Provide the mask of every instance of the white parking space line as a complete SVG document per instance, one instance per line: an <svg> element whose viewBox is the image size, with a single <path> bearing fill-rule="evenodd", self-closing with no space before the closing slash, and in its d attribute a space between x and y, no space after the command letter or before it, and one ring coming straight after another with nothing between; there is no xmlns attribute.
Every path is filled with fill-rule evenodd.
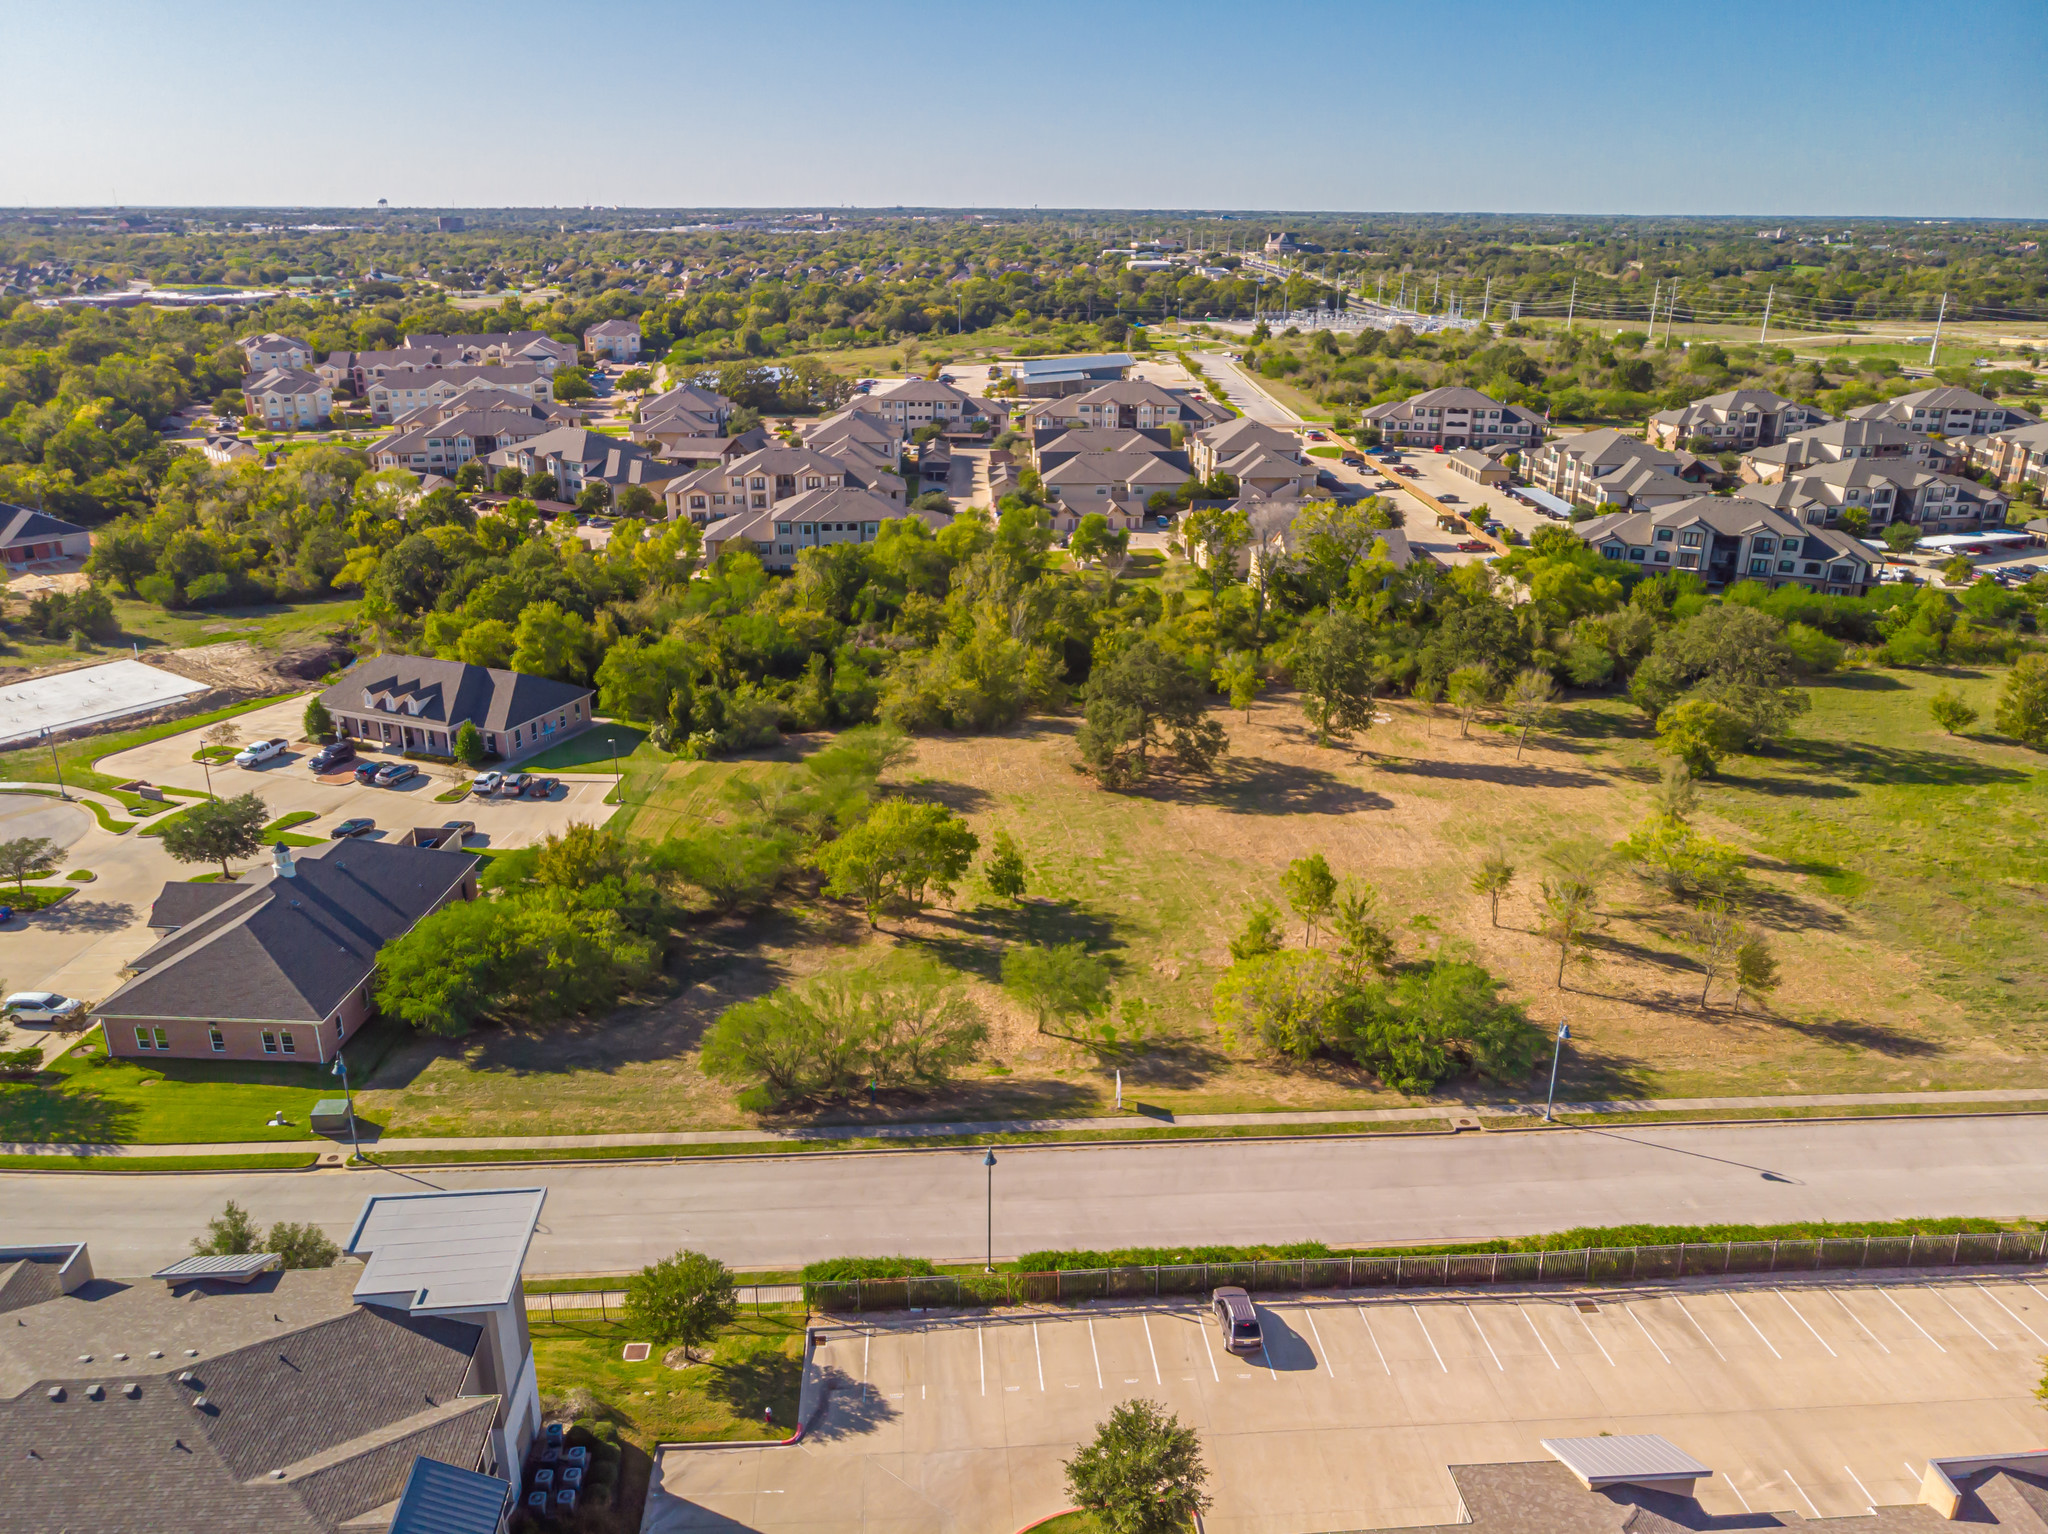
<svg viewBox="0 0 2048 1534"><path fill-rule="evenodd" d="M1045 1389L1043 1372L1042 1353L1039 1337L1038 1324L1035 1319L1031 1322L1039 1386L1042 1393Z"/></svg>
<svg viewBox="0 0 2048 1534"><path fill-rule="evenodd" d="M1448 1373L1448 1367L1443 1358L1426 1326L1419 1308L1412 1303L1410 1307L1414 1313L1422 1332L1443 1372Z"/></svg>
<svg viewBox="0 0 2048 1534"><path fill-rule="evenodd" d="M1209 1330L1206 1324L1198 1323L1199 1329L1212 1370L1212 1378L1220 1384L1220 1375L1217 1370L1217 1366L1209 1336Z"/></svg>
<svg viewBox="0 0 2048 1534"><path fill-rule="evenodd" d="M1331 1377L1335 1378L1334 1364L1322 1340L1312 1312L1305 1309L1303 1313L1310 1327L1316 1342L1316 1349Z"/></svg>
<svg viewBox="0 0 2048 1534"><path fill-rule="evenodd" d="M1148 1346L1148 1351L1154 1371L1156 1384L1163 1384L1156 1355L1156 1349L1149 1328L1149 1320L1141 1311L1141 1321Z"/></svg>
<svg viewBox="0 0 2048 1534"><path fill-rule="evenodd" d="M1672 1361L1658 1343L1640 1317L1624 1301L1622 1308L1637 1325L1639 1329L1664 1362L1668 1364Z"/></svg>
<svg viewBox="0 0 2048 1534"><path fill-rule="evenodd" d="M1982 1340L1995 1351L1999 1350L1997 1345L1972 1322L1937 1289L1930 1285L1922 1285L1928 1292L1935 1295Z"/></svg>
<svg viewBox="0 0 2048 1534"><path fill-rule="evenodd" d="M1927 1340L1945 1355L1947 1349L1935 1339L1910 1315L1888 1291L1879 1286L1877 1292L1884 1296L1914 1327Z"/></svg>
<svg viewBox="0 0 2048 1534"><path fill-rule="evenodd" d="M1786 1294L1781 1290L1776 1290L1779 1296L1826 1351L1833 1357L1839 1356L1797 1308Z"/></svg>
<svg viewBox="0 0 2048 1534"><path fill-rule="evenodd" d="M980 1392L982 1396L986 1397L986 1376L984 1334L983 1328L976 1327L978 1368L980 1381Z"/></svg>
<svg viewBox="0 0 2048 1534"><path fill-rule="evenodd" d="M1358 1306L1357 1310L1366 1329L1385 1372L1390 1376L1392 1371L1378 1342L1365 1310L1363 1306Z"/></svg>
<svg viewBox="0 0 2048 1534"><path fill-rule="evenodd" d="M863 1358L861 1384L863 1401L868 1398L870 1390L868 1379L870 1351L872 1332L863 1333Z"/></svg>
<svg viewBox="0 0 2048 1534"><path fill-rule="evenodd" d="M1876 1512L1875 1499L1850 1467L1845 1464L1844 1468L1845 1472L1856 1485L1864 1497L1866 1502L1867 1511L1874 1516Z"/></svg>
<svg viewBox="0 0 2048 1534"><path fill-rule="evenodd" d="M1999 1299L1986 1287L1980 1281L1975 1285L1989 1298L2003 1310L2038 1342L2048 1344L2048 1339L2045 1339Z"/></svg>
<svg viewBox="0 0 2048 1534"><path fill-rule="evenodd" d="M1103 1380L1100 1367L1099 1352L1093 1327L1092 1316L1087 1321L1087 1328L1091 1346L1091 1354L1099 1390L1104 1388Z"/></svg>
<svg viewBox="0 0 2048 1534"><path fill-rule="evenodd" d="M1494 1361L1498 1370L1504 1372L1505 1367L1497 1353L1493 1348L1469 1302L1464 1306L1473 1325Z"/></svg>
<svg viewBox="0 0 2048 1534"><path fill-rule="evenodd" d="M1731 1304L1749 1325L1759 1338L1772 1353L1774 1357L1782 1359L1782 1356L1768 1338L1742 1308L1735 1296L1731 1293L1729 1297Z"/></svg>
<svg viewBox="0 0 2048 1534"><path fill-rule="evenodd" d="M1596 1346L1610 1366L1614 1366L1614 1361L1597 1336L1592 1330L1584 1312L1572 1306L1573 1313L1578 1316L1589 1338L1594 1341Z"/></svg>
<svg viewBox="0 0 2048 1534"><path fill-rule="evenodd" d="M1561 1365L1547 1344L1536 1324L1520 1302L1516 1302L1516 1308L1520 1311L1543 1350L1555 1369L1561 1369Z"/></svg>
<svg viewBox="0 0 2048 1534"><path fill-rule="evenodd" d="M1725 1363L1726 1359L1710 1336L1685 1304L1682 1297L1675 1295L1673 1297L1678 1306L1718 1358Z"/></svg>
<svg viewBox="0 0 2048 1534"><path fill-rule="evenodd" d="M2022 1281L2023 1284L2044 1300L2048 1300L2048 1293L2045 1293L2030 1282Z"/></svg>
<svg viewBox="0 0 2048 1534"><path fill-rule="evenodd" d="M1726 1483L1735 1494L1742 1505L1746 1514L1754 1512L1749 1503L1732 1476L1730 1476Z"/></svg>
<svg viewBox="0 0 2048 1534"><path fill-rule="evenodd" d="M1789 1470L1784 1472L1787 1479L1799 1493L1806 1502L1812 1512L1814 1518L1818 1519L1822 1516L1811 1498Z"/></svg>
<svg viewBox="0 0 2048 1534"><path fill-rule="evenodd" d="M1892 1351L1846 1304L1837 1290L1830 1288L1825 1291L1836 1299L1838 1304L1844 1311L1888 1356Z"/></svg>
<svg viewBox="0 0 2048 1534"><path fill-rule="evenodd" d="M1270 1357L1262 1337L1261 1348L1261 1357L1269 1371L1269 1375L1277 1384L1277 1374L1270 1362Z"/></svg>

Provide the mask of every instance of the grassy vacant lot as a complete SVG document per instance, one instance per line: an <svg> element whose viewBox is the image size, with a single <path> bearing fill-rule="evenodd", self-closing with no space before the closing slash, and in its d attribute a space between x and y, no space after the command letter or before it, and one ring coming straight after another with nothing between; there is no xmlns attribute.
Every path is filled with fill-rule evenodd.
<svg viewBox="0 0 2048 1534"><path fill-rule="evenodd" d="M1408 956L1447 941L1469 944L1541 1024L1572 1023L1561 1090L1570 1095L1701 1096L2048 1085L2048 928L2043 927L2048 761L1992 737L1948 740L1926 720L1926 695L1947 679L1989 710L1998 675L1855 672L1817 685L1799 737L1775 757L1737 760L1705 790L1701 828L1751 852L1751 918L1769 930L1785 979L1767 1009L1699 1008L1700 973L1680 937L1679 911L1626 874L1612 876L1595 965L1556 984L1555 952L1533 929L1538 854L1561 835L1618 840L1644 816L1659 763L1638 712L1614 697L1573 700L1560 733L1534 736L1520 760L1508 732L1480 725L1462 739L1455 722L1401 701L1354 747L1315 748L1292 698L1274 695L1229 724L1232 750L1214 780L1160 780L1132 794L1108 794L1074 771L1071 720L1035 720L1000 737L921 740L899 786L960 809L987 843L998 827L1016 836L1031 868L1031 898L1014 908L970 882L953 906L873 932L837 903L797 898L769 919L704 926L674 965L675 997L601 1021L529 1035L498 1030L455 1042L409 1040L393 1051L367 1100L393 1133L527 1133L728 1127L750 1121L694 1063L701 1032L728 1004L783 982L866 961L893 944L914 945L961 971L992 1022L992 1058L939 1100L882 1105L884 1114L934 1118L1107 1112L1117 1066L1138 1101L1180 1113L1401 1105L1407 1101L1338 1066L1280 1067L1244 1056L1212 1027L1208 996L1249 903L1271 897L1289 860L1320 850L1340 875L1373 884ZM1148 1020L1152 1037L1120 1055L1041 1035L994 985L1006 943L1080 939L1119 966L1119 994ZM618 823L653 837L719 812L718 787L763 760L689 764L636 753ZM1495 928L1466 880L1495 846L1522 869ZM1541 1094L1535 1081L1520 1090L1473 1084L1480 1101ZM797 758L810 744L795 741L766 757Z"/></svg>
<svg viewBox="0 0 2048 1534"><path fill-rule="evenodd" d="M666 759L646 745L647 731L630 725L599 721L583 733L520 764L520 770L537 773L573 771L611 771L615 759L623 767L630 761Z"/></svg>
<svg viewBox="0 0 2048 1534"><path fill-rule="evenodd" d="M132 653L135 646L146 649L197 647L241 639L264 649L277 649L328 634L351 623L356 609L356 599L333 596L242 608L167 611L156 604L116 597L113 610L121 629L119 637L89 651L76 650L69 639L52 641L13 627L0 637L0 671L16 667L38 667L66 662L117 659ZM12 597L7 608L18 614L26 604Z"/></svg>
<svg viewBox="0 0 2048 1534"><path fill-rule="evenodd" d="M93 735L59 744L55 749L55 762L50 747L24 746L0 753L0 782L55 783L60 765L63 782L70 789L86 788L113 796L139 814L158 814L167 806L129 794L115 793L121 779L92 770L98 760L159 739L197 729L282 701L291 693L261 698L148 726L106 734ZM187 798L196 797L190 790L172 789L166 792Z"/></svg>

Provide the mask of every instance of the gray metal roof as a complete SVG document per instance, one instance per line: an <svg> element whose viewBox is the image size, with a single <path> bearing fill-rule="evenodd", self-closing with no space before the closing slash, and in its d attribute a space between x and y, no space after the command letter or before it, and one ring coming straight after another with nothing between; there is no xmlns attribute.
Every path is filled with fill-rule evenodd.
<svg viewBox="0 0 2048 1534"><path fill-rule="evenodd" d="M369 1198L344 1250L368 1260L353 1293L360 1302L374 1299L405 1304L414 1311L468 1310L504 1304L517 1292L521 1267L547 1193L543 1187L469 1192L438 1192L378 1195Z"/></svg>
<svg viewBox="0 0 2048 1534"><path fill-rule="evenodd" d="M1023 359L1014 364L1018 378L1027 382L1044 382L1050 377L1070 375L1087 376L1101 370L1130 368L1135 360L1131 353L1073 355Z"/></svg>
<svg viewBox="0 0 2048 1534"><path fill-rule="evenodd" d="M422 1456L415 1459L388 1534L495 1534L512 1490L507 1481Z"/></svg>
<svg viewBox="0 0 2048 1534"><path fill-rule="evenodd" d="M1591 1489L1623 1483L1639 1483L1712 1476L1713 1471L1659 1435L1610 1435L1593 1437L1543 1439L1540 1444Z"/></svg>
<svg viewBox="0 0 2048 1534"><path fill-rule="evenodd" d="M152 1273L151 1278L175 1283L204 1279L247 1283L262 1273L281 1266L281 1257L276 1253L257 1252L237 1255L200 1255L187 1258Z"/></svg>

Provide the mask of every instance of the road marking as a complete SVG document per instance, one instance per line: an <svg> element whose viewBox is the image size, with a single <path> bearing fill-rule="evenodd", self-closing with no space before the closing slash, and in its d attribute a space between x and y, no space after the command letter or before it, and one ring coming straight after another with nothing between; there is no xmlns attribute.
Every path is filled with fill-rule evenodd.
<svg viewBox="0 0 2048 1534"><path fill-rule="evenodd" d="M1832 1358L1839 1356L1796 1307L1787 1295L1781 1290L1776 1290L1779 1296L1802 1322Z"/></svg>
<svg viewBox="0 0 2048 1534"><path fill-rule="evenodd" d="M1270 1362L1270 1357L1262 1333L1261 1350L1261 1357L1268 1369L1270 1377L1277 1383L1277 1375Z"/></svg>
<svg viewBox="0 0 2048 1534"><path fill-rule="evenodd" d="M1585 1313L1577 1310L1575 1306L1571 1310L1580 1320L1590 1339L1594 1341L1596 1346L1610 1365L1614 1366L1614 1361L1596 1335L1591 1331L1590 1324L1586 1320Z"/></svg>
<svg viewBox="0 0 2048 1534"><path fill-rule="evenodd" d="M1098 1389L1104 1389L1103 1379L1100 1368L1099 1351L1097 1347L1095 1334L1093 1330L1092 1317L1087 1319L1087 1327L1091 1345L1091 1355L1097 1377Z"/></svg>
<svg viewBox="0 0 2048 1534"><path fill-rule="evenodd" d="M980 1380L980 1392L982 1396L986 1397L986 1380L985 1351L982 1328L976 1327L978 1367Z"/></svg>
<svg viewBox="0 0 2048 1534"><path fill-rule="evenodd" d="M1552 1363L1554 1368L1561 1369L1561 1365L1547 1345L1535 1323L1521 1303L1517 1300L1516 1307L1523 1316L1546 1355Z"/></svg>
<svg viewBox="0 0 2048 1534"><path fill-rule="evenodd" d="M1212 1377L1215 1381L1220 1383L1220 1375L1217 1371L1217 1367L1206 1324L1197 1322L1205 1346L1205 1350L1212 1369Z"/></svg>
<svg viewBox="0 0 2048 1534"><path fill-rule="evenodd" d="M1997 1345L1972 1322L1939 1291L1929 1284L1921 1286L1934 1294L1976 1334L1995 1351L2000 1350Z"/></svg>
<svg viewBox="0 0 2048 1534"><path fill-rule="evenodd" d="M1838 1300L1838 1304L1851 1319L1888 1355L1891 1351L1876 1334L1851 1311L1837 1290L1830 1288L1825 1291Z"/></svg>
<svg viewBox="0 0 2048 1534"><path fill-rule="evenodd" d="M1927 1340L1945 1355L1947 1349L1935 1339L1909 1314L1889 1292L1880 1286L1877 1291L1887 1299L1920 1333Z"/></svg>
<svg viewBox="0 0 2048 1534"><path fill-rule="evenodd" d="M1732 1305L1773 1354L1774 1357L1782 1359L1782 1356L1753 1320L1747 1316L1747 1312L1743 1310L1734 1294L1730 1293L1728 1297Z"/></svg>
<svg viewBox="0 0 2048 1534"><path fill-rule="evenodd" d="M1143 1327L1148 1345L1148 1350L1154 1370L1156 1384L1163 1384L1160 1374L1155 1348L1149 1330L1149 1321L1141 1311L1141 1323Z"/></svg>
<svg viewBox="0 0 2048 1534"><path fill-rule="evenodd" d="M1325 1347L1321 1342L1320 1335L1311 1311L1304 1309L1304 1316L1307 1320L1316 1339L1316 1349L1332 1378L1335 1378L1334 1366Z"/></svg>
<svg viewBox="0 0 2048 1534"><path fill-rule="evenodd" d="M2026 1281L2021 1281L2028 1288L2044 1299L2048 1299L2048 1294L2045 1294L2030 1282Z"/></svg>
<svg viewBox="0 0 2048 1534"><path fill-rule="evenodd" d="M1419 1325L1435 1356L1443 1372L1448 1373L1448 1368L1428 1331L1418 1307L1411 1303L1411 1309L1414 1313Z"/></svg>
<svg viewBox="0 0 2048 1534"><path fill-rule="evenodd" d="M1504 1366L1479 1323L1470 1303L1466 1302L1464 1306L1475 1328L1500 1371L1504 1373Z"/></svg>
<svg viewBox="0 0 2048 1534"><path fill-rule="evenodd" d="M1682 1297L1674 1295L1673 1297L1679 1307L1709 1346L1724 1363L1726 1360L1711 1337L1684 1304Z"/></svg>
<svg viewBox="0 0 2048 1534"><path fill-rule="evenodd" d="M1902 1461L1908 1473L1909 1478L1917 1487L1923 1480L1923 1474L1914 1470L1910 1462Z"/></svg>
<svg viewBox="0 0 2048 1534"><path fill-rule="evenodd" d="M1731 1490L1736 1494L1744 1509L1745 1513L1753 1513L1751 1506L1731 1476L1727 1482Z"/></svg>
<svg viewBox="0 0 2048 1534"><path fill-rule="evenodd" d="M1043 1375L1042 1354L1039 1338L1038 1324L1035 1319L1031 1322L1039 1386L1042 1393L1045 1388Z"/></svg>
<svg viewBox="0 0 2048 1534"><path fill-rule="evenodd" d="M863 1337L862 1394L862 1400L868 1399L870 1388L867 1378L868 1373L871 1338L872 1333L864 1332Z"/></svg>
<svg viewBox="0 0 2048 1534"><path fill-rule="evenodd" d="M1867 1511L1874 1516L1876 1512L1874 1499L1868 1489L1855 1474L1852 1468L1845 1464L1844 1469L1866 1499Z"/></svg>
<svg viewBox="0 0 2048 1534"><path fill-rule="evenodd" d="M1371 1326L1365 1310L1363 1306L1356 1307L1372 1341L1384 1371L1390 1376L1391 1370Z"/></svg>
<svg viewBox="0 0 2048 1534"><path fill-rule="evenodd" d="M1659 1354L1660 1358L1669 1365L1671 1361L1638 1315L1624 1302L1622 1308L1634 1320L1645 1337Z"/></svg>
<svg viewBox="0 0 2048 1534"><path fill-rule="evenodd" d="M1979 1281L1976 1285L1989 1298L2010 1316L2038 1342L2048 1343L2048 1339L2044 1339L2007 1306Z"/></svg>
<svg viewBox="0 0 2048 1534"><path fill-rule="evenodd" d="M1811 1498L1788 1469L1785 1473L1787 1478L1799 1493L1802 1499L1806 1500L1814 1518L1818 1519L1822 1516Z"/></svg>

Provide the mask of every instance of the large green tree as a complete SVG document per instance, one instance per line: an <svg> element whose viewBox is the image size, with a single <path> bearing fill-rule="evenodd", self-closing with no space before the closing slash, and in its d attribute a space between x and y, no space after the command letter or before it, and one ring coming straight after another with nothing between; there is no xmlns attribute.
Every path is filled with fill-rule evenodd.
<svg viewBox="0 0 2048 1534"><path fill-rule="evenodd" d="M734 1278L723 1262L695 1250L684 1249L647 1266L628 1280L623 1316L629 1333L658 1347L679 1343L688 1358L732 1321L737 1309Z"/></svg>
<svg viewBox="0 0 2048 1534"><path fill-rule="evenodd" d="M1371 625L1352 609L1338 608L1311 617L1300 626L1291 653L1288 667L1303 696L1303 706L1319 746L1369 728L1374 718L1377 674Z"/></svg>
<svg viewBox="0 0 2048 1534"><path fill-rule="evenodd" d="M263 847L262 833L270 815L263 801L254 791L229 799L204 801L165 820L159 833L165 852L181 863L218 862L223 877L230 877L229 860L253 856Z"/></svg>
<svg viewBox="0 0 2048 1534"><path fill-rule="evenodd" d="M1186 662L1148 637L1135 640L1093 673L1083 694L1085 719L1076 739L1084 764L1106 787L1117 788L1145 780L1152 768L1153 752L1163 749L1181 771L1209 771L1228 745L1223 727L1210 716L1205 683Z"/></svg>
<svg viewBox="0 0 2048 1534"><path fill-rule="evenodd" d="M1093 1439L1065 1463L1067 1494L1111 1534L1173 1534L1188 1527L1212 1502L1203 1489L1208 1479L1197 1435L1160 1404L1136 1398L1114 1408Z"/></svg>

